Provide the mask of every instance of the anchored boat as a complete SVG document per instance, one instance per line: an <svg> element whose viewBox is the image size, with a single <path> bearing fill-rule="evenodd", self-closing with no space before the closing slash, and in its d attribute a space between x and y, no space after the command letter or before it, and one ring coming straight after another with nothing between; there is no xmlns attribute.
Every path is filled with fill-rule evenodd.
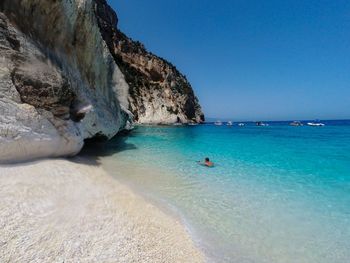
<svg viewBox="0 0 350 263"><path fill-rule="evenodd" d="M316 126L320 127L321 126L325 126L325 124L324 123L316 122L310 122L306 124L309 126Z"/></svg>
<svg viewBox="0 0 350 263"><path fill-rule="evenodd" d="M290 126L304 126L302 125L304 124L299 121L292 121L294 122L290 123Z"/></svg>
<svg viewBox="0 0 350 263"><path fill-rule="evenodd" d="M258 121L260 122L256 122L256 126L268 126L270 125L265 123Z"/></svg>

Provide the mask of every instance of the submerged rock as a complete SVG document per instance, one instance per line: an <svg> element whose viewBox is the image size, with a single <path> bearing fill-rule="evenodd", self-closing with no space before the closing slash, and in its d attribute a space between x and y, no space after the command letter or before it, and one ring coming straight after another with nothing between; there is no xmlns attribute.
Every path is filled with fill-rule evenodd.
<svg viewBox="0 0 350 263"><path fill-rule="evenodd" d="M19 161L42 157L51 157L75 155L82 149L85 139L97 137L111 138L121 131L132 127L133 117L140 123L166 123L195 121L199 122L204 119L199 104L188 81L169 63L147 52L141 44L128 38L117 29L117 16L104 0L60 0L56 1L40 0L23 1L19 0L1 0L0 6L0 162Z"/></svg>

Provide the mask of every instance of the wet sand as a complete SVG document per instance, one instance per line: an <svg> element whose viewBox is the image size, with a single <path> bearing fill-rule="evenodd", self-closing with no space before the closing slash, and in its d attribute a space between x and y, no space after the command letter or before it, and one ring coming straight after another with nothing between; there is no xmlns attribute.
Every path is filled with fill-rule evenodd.
<svg viewBox="0 0 350 263"><path fill-rule="evenodd" d="M13 166L0 166L0 262L203 262L204 258L202 253L196 248L189 234L179 219L168 214L143 198L110 176L98 165L79 163L61 159L59 160L45 160L32 163Z"/></svg>

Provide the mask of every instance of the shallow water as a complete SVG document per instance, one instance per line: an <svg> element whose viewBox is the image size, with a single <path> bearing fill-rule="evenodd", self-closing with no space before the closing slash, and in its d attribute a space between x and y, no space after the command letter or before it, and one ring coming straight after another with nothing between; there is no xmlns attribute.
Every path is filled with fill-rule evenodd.
<svg viewBox="0 0 350 263"><path fill-rule="evenodd" d="M243 127L214 126L210 125L187 127L138 127L130 136L112 141L104 150L106 156L102 157L102 163L108 163L105 168L126 182L147 193L154 198L175 207L190 225L193 232L211 260L219 262L273 262L342 263L350 261L350 122L329 122L326 127L291 127L283 123L273 123L268 127L257 127L250 125ZM124 175L117 172L121 162L128 166L136 164L135 173ZM204 168L195 162L207 156L216 163L215 168ZM141 172L151 167L159 172ZM113 151L123 148L119 153Z"/></svg>

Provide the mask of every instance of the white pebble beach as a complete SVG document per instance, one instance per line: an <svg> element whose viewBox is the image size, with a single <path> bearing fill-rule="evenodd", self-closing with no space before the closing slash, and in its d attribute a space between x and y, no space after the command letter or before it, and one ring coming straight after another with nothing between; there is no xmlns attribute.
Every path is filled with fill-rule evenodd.
<svg viewBox="0 0 350 263"><path fill-rule="evenodd" d="M104 170L97 165L90 165L62 159L56 160L44 160L25 164L6 166L0 166L0 257L2 262L204 262L204 257L200 250L196 248L188 232L180 220L168 214L107 174Z"/></svg>

